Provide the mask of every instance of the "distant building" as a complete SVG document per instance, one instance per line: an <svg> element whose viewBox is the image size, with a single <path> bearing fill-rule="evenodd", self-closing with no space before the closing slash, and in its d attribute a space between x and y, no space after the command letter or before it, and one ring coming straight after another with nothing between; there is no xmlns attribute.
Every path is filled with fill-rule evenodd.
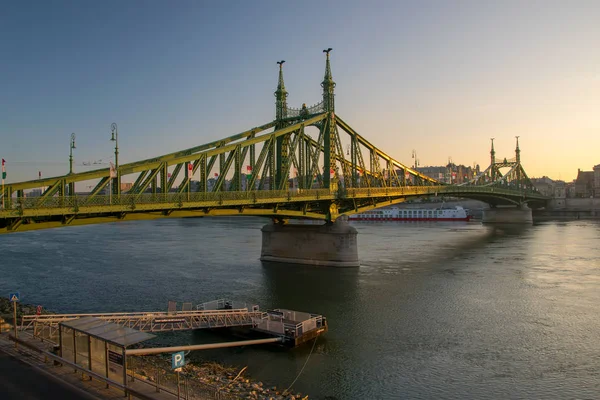
<svg viewBox="0 0 600 400"><path fill-rule="evenodd" d="M558 180L560 181L554 181L554 193L553 197L559 199L563 199L567 197L568 197L568 186L566 182Z"/></svg>
<svg viewBox="0 0 600 400"><path fill-rule="evenodd" d="M534 186L542 195L551 197L555 197L555 190L556 186L555 182L550 177L544 176L540 178L531 178L531 181Z"/></svg>
<svg viewBox="0 0 600 400"><path fill-rule="evenodd" d="M449 182L450 176L450 172L448 168L444 166L427 166L425 167L417 167L416 170L421 173L432 178L442 182Z"/></svg>
<svg viewBox="0 0 600 400"><path fill-rule="evenodd" d="M27 197L40 197L42 194L42 189L38 188L34 189L32 189L28 194L27 192Z"/></svg>
<svg viewBox="0 0 600 400"><path fill-rule="evenodd" d="M600 164L594 166L593 170L594 178L594 182L593 186L594 190L594 197L600 197Z"/></svg>
<svg viewBox="0 0 600 400"><path fill-rule="evenodd" d="M416 170L425 175L442 182L450 184L461 184L469 181L475 178L479 173L479 166L473 167L462 165L457 165L453 163L450 163L445 166L435 166L417 167Z"/></svg>
<svg viewBox="0 0 600 400"><path fill-rule="evenodd" d="M577 197L575 195L575 180L567 184L566 182L566 186L565 190L566 194L566 197L571 198Z"/></svg>
<svg viewBox="0 0 600 400"><path fill-rule="evenodd" d="M578 174L575 183L575 197L585 198L589 197L593 197L594 193L594 171L582 171L578 168Z"/></svg>

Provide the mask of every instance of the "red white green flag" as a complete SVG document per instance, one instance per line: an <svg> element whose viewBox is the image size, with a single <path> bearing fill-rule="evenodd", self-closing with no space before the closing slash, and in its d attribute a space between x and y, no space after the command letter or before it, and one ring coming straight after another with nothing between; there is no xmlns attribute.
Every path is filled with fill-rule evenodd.
<svg viewBox="0 0 600 400"><path fill-rule="evenodd" d="M6 179L7 173L6 175L5 162L6 162L5 159L2 159L2 180Z"/></svg>
<svg viewBox="0 0 600 400"><path fill-rule="evenodd" d="M110 178L115 178L117 177L117 173L115 165L111 162L110 163L110 170L109 172Z"/></svg>

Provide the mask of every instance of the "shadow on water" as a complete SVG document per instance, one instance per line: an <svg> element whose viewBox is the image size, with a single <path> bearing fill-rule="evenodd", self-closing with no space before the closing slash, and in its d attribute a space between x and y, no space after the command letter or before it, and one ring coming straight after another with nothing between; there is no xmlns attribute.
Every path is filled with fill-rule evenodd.
<svg viewBox="0 0 600 400"><path fill-rule="evenodd" d="M489 227L493 237L507 237L522 236L526 235L532 231L535 225L527 224L494 224L492 225L485 225Z"/></svg>
<svg viewBox="0 0 600 400"><path fill-rule="evenodd" d="M320 309L324 303L350 301L355 298L358 285L359 268L341 268L321 267L293 264L268 262L262 261L262 269L266 293L268 297L267 303L279 308L286 308L316 313L322 313Z"/></svg>

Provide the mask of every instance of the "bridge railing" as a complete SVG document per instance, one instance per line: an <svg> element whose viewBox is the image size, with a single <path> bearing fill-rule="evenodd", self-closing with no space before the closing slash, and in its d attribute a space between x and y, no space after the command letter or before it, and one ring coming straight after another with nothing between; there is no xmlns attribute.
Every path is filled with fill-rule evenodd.
<svg viewBox="0 0 600 400"><path fill-rule="evenodd" d="M262 190L254 191L197 192L187 193L155 193L108 195L89 196L85 195L71 196L33 197L25 197L17 198L12 203L12 208L18 210L30 209L67 208L76 211L82 207L120 206L134 210L137 205L160 205L171 204L176 207L192 203L204 203L211 206L262 203L290 201L317 200L331 200L335 199L398 196L441 195L445 194L458 196L462 193L469 194L479 193L512 196L516 195L539 199L546 199L538 191L527 188L507 188L496 186L471 186L441 185L439 186L414 186L379 188L354 188L335 191L327 189Z"/></svg>
<svg viewBox="0 0 600 400"><path fill-rule="evenodd" d="M460 196L461 193L468 194L478 193L485 194L506 195L513 196L518 193L518 195L526 197L545 198L538 191L527 188L506 188L495 186L468 186L446 185L438 186L413 186L399 187L377 188L365 188L349 189L345 190L342 196L350 198L357 197L379 197L405 195L441 195L446 194Z"/></svg>
<svg viewBox="0 0 600 400"><path fill-rule="evenodd" d="M91 206L131 206L145 204L177 204L193 202L216 202L214 203L237 201L248 203L271 199L290 199L315 198L332 196L332 192L328 189L309 189L297 190L275 190L241 191L175 193L151 193L89 196L85 195L71 196L33 197L17 197L13 203L13 209L65 208L75 208Z"/></svg>

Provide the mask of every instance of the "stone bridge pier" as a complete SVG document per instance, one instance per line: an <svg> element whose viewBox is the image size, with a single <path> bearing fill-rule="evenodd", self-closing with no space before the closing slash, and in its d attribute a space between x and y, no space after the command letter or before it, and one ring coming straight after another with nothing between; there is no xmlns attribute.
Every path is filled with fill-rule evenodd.
<svg viewBox="0 0 600 400"><path fill-rule="evenodd" d="M482 221L483 223L492 224L498 223L499 224L533 224L532 211L525 203L520 205L508 206L498 206L483 210Z"/></svg>
<svg viewBox="0 0 600 400"><path fill-rule="evenodd" d="M357 243L357 230L349 224L346 217L339 217L334 223L316 224L309 224L293 223L285 224L271 223L262 227L262 238L261 261L279 262L332 267L359 267Z"/></svg>

